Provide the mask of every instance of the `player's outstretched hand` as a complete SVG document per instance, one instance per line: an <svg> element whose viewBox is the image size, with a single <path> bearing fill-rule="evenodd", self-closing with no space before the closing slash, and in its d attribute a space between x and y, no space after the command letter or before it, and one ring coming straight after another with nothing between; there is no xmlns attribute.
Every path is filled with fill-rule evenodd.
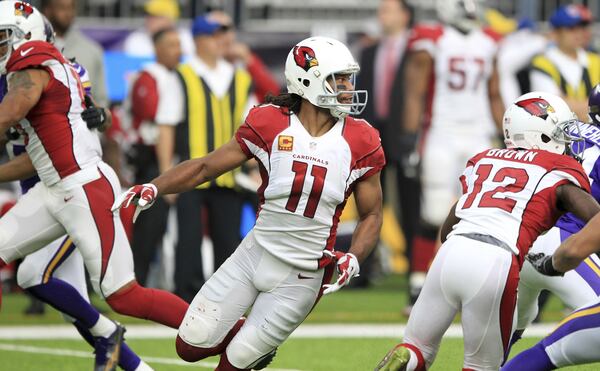
<svg viewBox="0 0 600 371"><path fill-rule="evenodd" d="M536 270L540 273L544 275L551 276L563 276L565 272L561 272L555 269L552 262L552 255L547 255L543 253L530 253L526 255L526 258Z"/></svg>
<svg viewBox="0 0 600 371"><path fill-rule="evenodd" d="M135 222L140 212L152 206L158 194L156 186L150 182L142 185L136 185L130 188L116 199L112 206L111 210L114 211L119 209L122 207L127 208L133 201L136 208L133 219L133 222Z"/></svg>
<svg viewBox="0 0 600 371"><path fill-rule="evenodd" d="M323 294L329 294L337 291L348 284L351 279L355 277L359 276L360 268L358 261L355 255L351 253L334 252L336 255L337 260L336 267L338 274L338 278L336 282L332 284L327 284L323 286L324 289Z"/></svg>

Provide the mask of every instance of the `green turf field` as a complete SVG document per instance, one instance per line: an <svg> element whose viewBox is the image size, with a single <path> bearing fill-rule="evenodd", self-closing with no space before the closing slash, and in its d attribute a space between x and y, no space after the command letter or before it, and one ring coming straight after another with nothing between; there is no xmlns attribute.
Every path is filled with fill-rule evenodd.
<svg viewBox="0 0 600 371"><path fill-rule="evenodd" d="M269 369L288 370L334 371L371 370L383 356L399 339L383 338L355 339L329 338L297 338L289 340L281 347L275 360ZM407 320L400 313L405 303L405 284L402 279L391 277L380 282L370 290L343 290L330 296L325 297L308 319L312 324L338 323L402 323ZM74 340L0 340L0 370L46 370L50 371L89 370L92 364L90 347L82 341ZM209 359L193 366L180 361L175 352L173 339L132 339L127 343L157 370L209 370L214 368L217 360ZM50 308L43 317L28 317L21 314L28 302L22 294L5 296L0 317L0 326L39 324L63 324L61 317ZM445 339L435 364L432 370L460 370L462 365L462 341L458 339ZM543 320L556 321L565 315L559 302L552 300L543 315ZM525 338L514 348L513 355L537 342L537 338ZM128 324L140 324L146 322L113 315L108 311L109 316ZM567 370L600 370L600 364L567 368ZM100 301L94 300L104 311L108 307Z"/></svg>

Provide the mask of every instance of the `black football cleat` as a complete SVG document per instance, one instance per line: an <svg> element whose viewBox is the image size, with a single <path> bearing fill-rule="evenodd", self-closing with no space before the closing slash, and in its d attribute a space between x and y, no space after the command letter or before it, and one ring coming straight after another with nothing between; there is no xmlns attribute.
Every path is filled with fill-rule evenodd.
<svg viewBox="0 0 600 371"><path fill-rule="evenodd" d="M264 369L272 362L275 357L277 351L277 347L270 352L261 358L251 369L254 370L260 370Z"/></svg>
<svg viewBox="0 0 600 371"><path fill-rule="evenodd" d="M108 337L95 337L95 371L115 371L117 367L120 355L121 344L124 340L125 327L116 322L117 329Z"/></svg>

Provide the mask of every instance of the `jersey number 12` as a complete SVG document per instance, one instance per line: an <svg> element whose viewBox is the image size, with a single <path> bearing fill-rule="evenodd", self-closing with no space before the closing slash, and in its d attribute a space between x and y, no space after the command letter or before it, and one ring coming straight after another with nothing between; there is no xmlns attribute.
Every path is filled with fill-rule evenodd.
<svg viewBox="0 0 600 371"><path fill-rule="evenodd" d="M491 207L500 208L510 214L518 202L510 197L495 194L507 192L514 193L522 191L525 187L529 179L527 171L522 168L509 168L505 167L498 170L492 179L493 182L498 183L504 182L506 178L514 179L514 182L503 186L501 185L483 194L479 202L478 207ZM477 195L481 192L483 182L489 178L492 171L493 165L487 164L482 164L476 170L477 177L472 191L468 196L464 203L462 209L466 209L471 207Z"/></svg>

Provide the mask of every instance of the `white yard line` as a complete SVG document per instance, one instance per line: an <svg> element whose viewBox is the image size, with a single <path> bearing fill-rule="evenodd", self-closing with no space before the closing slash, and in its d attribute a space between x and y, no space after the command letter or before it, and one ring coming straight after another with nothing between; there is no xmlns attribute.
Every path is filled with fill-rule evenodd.
<svg viewBox="0 0 600 371"><path fill-rule="evenodd" d="M88 351L81 351L66 349L31 346L0 343L0 351L22 352L26 353L43 354L58 356L62 356L82 358L92 358L92 354ZM210 362L201 362L189 363L182 360L170 358L154 357L140 356L143 360L149 363L173 365L189 367L197 367L199 366L214 369L218 364ZM276 371L300 371L302 370L290 369L281 369L269 368L269 370Z"/></svg>
<svg viewBox="0 0 600 371"><path fill-rule="evenodd" d="M399 338L403 336L406 326L397 324L325 324L321 325L309 324L303 324L292 334L290 338ZM63 325L25 326L0 326L0 339L6 340L25 339L77 339L81 337L72 325ZM176 335L176 330L158 325L127 325L126 339L174 339ZM555 328L556 324L534 324L526 330L524 337L542 337L550 333ZM462 338L462 332L460 325L454 323L444 335L448 338Z"/></svg>

